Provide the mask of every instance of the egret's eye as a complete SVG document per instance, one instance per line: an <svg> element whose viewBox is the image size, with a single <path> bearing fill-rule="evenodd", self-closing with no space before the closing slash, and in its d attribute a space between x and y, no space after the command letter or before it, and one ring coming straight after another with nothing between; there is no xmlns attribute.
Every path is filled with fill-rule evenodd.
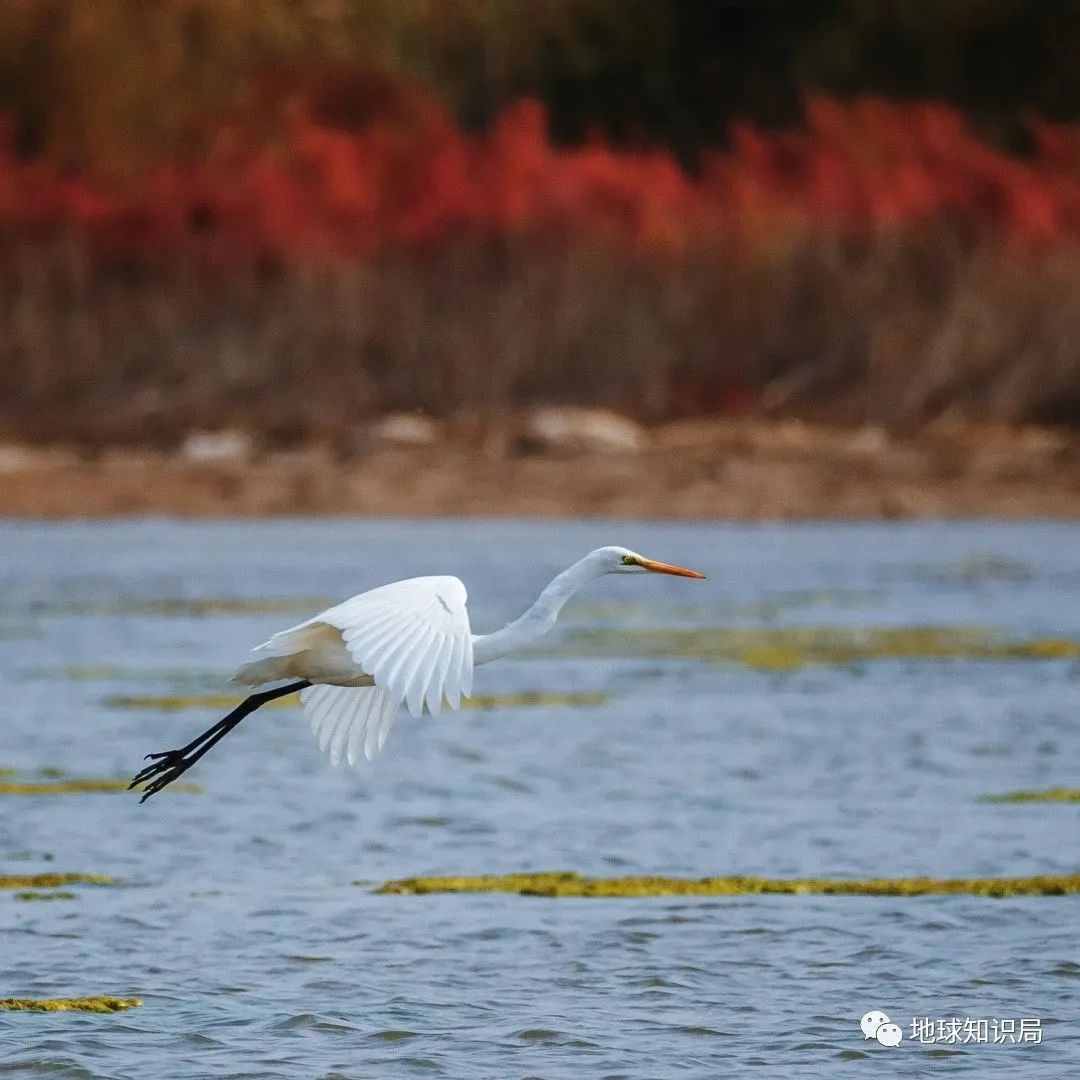
<svg viewBox="0 0 1080 1080"><path fill-rule="evenodd" d="M629 555L624 555L621 559L622 565L630 566L635 564L635 560L633 556Z"/></svg>

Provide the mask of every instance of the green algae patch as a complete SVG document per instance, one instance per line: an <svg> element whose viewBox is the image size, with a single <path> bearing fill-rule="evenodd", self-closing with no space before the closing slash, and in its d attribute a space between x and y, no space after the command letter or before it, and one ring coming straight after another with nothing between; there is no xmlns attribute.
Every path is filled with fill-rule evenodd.
<svg viewBox="0 0 1080 1080"><path fill-rule="evenodd" d="M107 996L94 996L81 998L31 999L7 998L0 999L0 1011L63 1012L73 1011L93 1013L113 1013L142 1006L142 1000L137 998L122 998Z"/></svg>
<svg viewBox="0 0 1080 1080"><path fill-rule="evenodd" d="M659 630L603 628L571 632L564 647L556 647L555 655L610 657L623 656L705 660L722 663L735 663L765 671L787 671L813 664L840 665L882 660L1071 660L1080 658L1080 641L1054 637L1012 641L982 627L928 627L849 628L829 627L665 629Z"/></svg>
<svg viewBox="0 0 1080 1080"><path fill-rule="evenodd" d="M51 605L41 605L35 608L35 614L91 616L141 615L175 617L210 617L224 615L310 613L324 609L335 601L322 597L247 598L237 597L181 598L166 597L150 599L127 598L105 603L76 601Z"/></svg>
<svg viewBox="0 0 1080 1080"><path fill-rule="evenodd" d="M66 665L62 670L63 677L71 681L105 681L122 678L124 673L118 668L106 665Z"/></svg>
<svg viewBox="0 0 1080 1080"><path fill-rule="evenodd" d="M1023 790L982 796L979 801L989 803L1065 802L1080 802L1080 789L1073 789L1060 787L1042 790Z"/></svg>
<svg viewBox="0 0 1080 1080"><path fill-rule="evenodd" d="M747 876L712 877L688 879L653 876L635 876L616 878L587 878L572 872L543 872L465 877L421 877L389 881L374 891L379 894L408 894L496 892L545 897L579 897L602 898L679 896L735 896L773 894L863 895L868 896L974 895L992 897L1080 894L1080 875L1049 875L1021 878L984 878L958 879L908 878L855 880L839 879L775 879Z"/></svg>
<svg viewBox="0 0 1080 1080"><path fill-rule="evenodd" d="M592 707L602 705L610 698L608 694L601 692L570 692L564 693L535 691L501 695L477 695L462 700L462 707L467 709L490 710L501 708L528 707Z"/></svg>
<svg viewBox="0 0 1080 1080"><path fill-rule="evenodd" d="M792 671L803 667L807 662L806 657L796 649L778 644L766 644L748 646L740 655L737 661L747 666L762 671Z"/></svg>
<svg viewBox="0 0 1080 1080"><path fill-rule="evenodd" d="M212 669L123 667L113 665L65 665L58 667L39 667L28 670L27 675L35 679L53 681L60 679L75 682L150 682L176 687L203 687L220 678L220 671Z"/></svg>
<svg viewBox="0 0 1080 1080"><path fill-rule="evenodd" d="M64 779L52 781L20 781L0 780L0 795L18 795L27 796L73 794L88 794L125 792L129 790L130 779ZM185 782L171 784L168 790L180 793L199 794L204 790L198 785ZM138 792L142 788L137 786L134 791Z"/></svg>
<svg viewBox="0 0 1080 1080"><path fill-rule="evenodd" d="M463 700L462 708L488 710L517 707L590 707L604 704L609 696L601 692L568 692L527 691L518 693L501 695L477 695ZM103 704L111 708L149 710L167 712L201 709L225 713L236 707L242 699L242 695L204 694L200 695L114 695L106 698ZM299 695L292 694L267 703L263 708L296 708Z"/></svg>
<svg viewBox="0 0 1080 1080"><path fill-rule="evenodd" d="M231 694L114 695L105 698L103 704L109 708L173 712L189 710L207 710L219 712L231 712L246 696L242 693ZM266 709L296 708L299 701L298 694L291 694L268 702L261 708Z"/></svg>
<svg viewBox="0 0 1080 1080"><path fill-rule="evenodd" d="M14 900L25 902L42 902L72 900L77 899L77 894L66 890L42 891L27 890L14 893Z"/></svg>
<svg viewBox="0 0 1080 1080"><path fill-rule="evenodd" d="M70 873L45 873L22 875L0 875L0 890L50 890L59 889L64 886L81 885L110 886L116 884L116 880L108 875L92 873Z"/></svg>
<svg viewBox="0 0 1080 1080"><path fill-rule="evenodd" d="M1072 660L1080 656L1080 644L1069 639L1043 638L1024 643L1022 655L1034 659L1063 659Z"/></svg>
<svg viewBox="0 0 1080 1080"><path fill-rule="evenodd" d="M992 553L978 553L953 562L915 564L909 568L907 574L893 574L900 577L907 576L914 580L937 585L974 585L999 582L1012 582L1019 583L1032 580L1037 576L1034 567L1029 564L1010 558Z"/></svg>
<svg viewBox="0 0 1080 1080"><path fill-rule="evenodd" d="M98 885L102 886L115 885L117 880L107 875L91 873L44 873L24 875L0 875L0 889L21 890L34 890L57 889L73 885Z"/></svg>

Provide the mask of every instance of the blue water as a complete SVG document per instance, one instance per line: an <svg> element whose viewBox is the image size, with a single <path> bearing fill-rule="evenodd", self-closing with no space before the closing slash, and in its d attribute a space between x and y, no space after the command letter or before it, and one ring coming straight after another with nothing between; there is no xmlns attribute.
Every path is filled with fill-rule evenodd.
<svg viewBox="0 0 1080 1080"><path fill-rule="evenodd" d="M1029 524L730 526L704 524L332 521L201 523L0 524L0 667L5 683L0 763L32 779L45 767L88 778L130 776L146 752L183 744L220 713L116 700L228 692L224 681L251 645L345 595L416 573L458 573L469 588L474 629L484 632L517 614L553 574L594 546L612 542L708 572L709 582L619 576L598 582L569 607L548 649L479 670L476 692L501 696L528 691L607 694L598 704L493 707L432 721L400 720L381 758L355 771L330 769L295 709L266 710L247 721L190 774L204 794L164 794L142 806L133 795L0 796L0 873L96 870L122 879L121 888L77 888L77 900L27 904L0 892L0 996L137 995L144 1007L117 1015L0 1013L0 1075L65 1077L636 1077L997 1075L1064 1078L1080 1070L1080 898L882 898L803 896L560 900L501 895L376 896L378 882L411 875L567 869L596 875L969 876L1071 873L1080 869L1078 805L984 803L982 794L1080 784L1080 669L1070 660L885 660L767 672L732 663L644 655L574 656L574 635L591 629L944 626L994 631L1009 639L1080 635L1080 526ZM1039 1044L920 1044L910 1037L913 1016L1041 1020ZM898 1048L862 1040L860 1015L880 1008L905 1029Z"/></svg>

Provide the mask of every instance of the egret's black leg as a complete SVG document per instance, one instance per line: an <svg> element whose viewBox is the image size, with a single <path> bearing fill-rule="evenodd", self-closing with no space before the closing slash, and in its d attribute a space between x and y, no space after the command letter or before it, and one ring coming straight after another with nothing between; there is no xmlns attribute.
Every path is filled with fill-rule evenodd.
<svg viewBox="0 0 1080 1080"><path fill-rule="evenodd" d="M231 712L182 748L146 755L147 759L153 759L151 764L143 768L133 779L129 785L129 790L139 784L146 784L140 803L158 792L182 775L246 717L268 702L295 692L311 685L308 680L301 680L277 688L252 694Z"/></svg>

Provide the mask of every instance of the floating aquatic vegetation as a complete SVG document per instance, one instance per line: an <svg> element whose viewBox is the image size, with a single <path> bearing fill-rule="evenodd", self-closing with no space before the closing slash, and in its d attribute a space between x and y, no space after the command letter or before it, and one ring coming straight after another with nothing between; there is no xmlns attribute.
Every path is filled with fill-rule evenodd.
<svg viewBox="0 0 1080 1080"><path fill-rule="evenodd" d="M467 709L488 710L500 708L525 707L588 707L602 705L610 696L602 692L566 692L528 691L513 694L495 695L478 695L462 700L462 707Z"/></svg>
<svg viewBox="0 0 1080 1080"><path fill-rule="evenodd" d="M525 691L506 695L476 695L462 701L462 708L484 710L512 707L593 706L602 704L609 698L604 692L571 692ZM222 712L231 710L241 701L242 693L231 695L221 694L187 695L114 695L106 698L103 703L110 708L168 711L179 711L191 709L203 709ZM291 694L267 703L263 708L296 708L299 702L298 694Z"/></svg>
<svg viewBox="0 0 1080 1080"><path fill-rule="evenodd" d="M10 998L0 999L0 1010L17 1011L52 1012L77 1011L95 1013L111 1013L141 1006L143 1000L136 998L122 998L107 996L88 997L65 999L26 999Z"/></svg>
<svg viewBox="0 0 1080 1080"><path fill-rule="evenodd" d="M1080 643L1069 639L1053 638L1040 638L1031 640L1014 647L1014 652L1010 655L1017 657L1035 659L1076 659L1080 654Z"/></svg>
<svg viewBox="0 0 1080 1080"><path fill-rule="evenodd" d="M14 899L18 901L29 902L65 900L72 900L77 898L77 894L66 890L43 891L25 890L14 893Z"/></svg>
<svg viewBox="0 0 1080 1080"><path fill-rule="evenodd" d="M920 877L858 880L813 878L777 879L748 876L731 876L694 879L653 876L632 876L617 878L587 878L573 872L540 872L466 877L419 877L386 882L375 891L380 894L420 894L458 892L501 892L544 897L582 897L727 896L770 894L806 894L882 896L971 895L995 897L1080 894L1080 875L1048 875L1019 878L977 878L937 879Z"/></svg>
<svg viewBox="0 0 1080 1080"><path fill-rule="evenodd" d="M26 862L39 861L50 862L55 859L53 853L44 851L21 850L6 852L0 852L0 861L19 861Z"/></svg>
<svg viewBox="0 0 1080 1080"><path fill-rule="evenodd" d="M1080 641L1052 637L1015 641L978 627L915 627L854 629L829 627L666 629L604 628L574 631L548 655L623 656L693 659L742 664L764 670L792 670L808 664L843 664L892 659L943 659L1032 660L1080 658Z"/></svg>
<svg viewBox="0 0 1080 1080"><path fill-rule="evenodd" d="M219 673L206 670L173 668L127 668L111 665L66 665L60 668L33 668L30 673L35 677L52 681L58 677L77 682L131 682L135 681L161 683L179 686L204 685L220 677Z"/></svg>
<svg viewBox="0 0 1080 1080"><path fill-rule="evenodd" d="M74 778L50 781L22 781L0 780L0 795L18 795L27 796L73 794L87 794L125 792L129 790L130 779L79 779ZM198 785L185 782L179 782L169 786L170 791L200 795L204 789ZM142 787L137 787L132 790L139 791Z"/></svg>
<svg viewBox="0 0 1080 1080"><path fill-rule="evenodd" d="M335 601L322 597L247 598L237 597L181 598L162 598L146 599L121 597L114 600L81 602L77 601L36 605L32 608L35 614L54 615L147 615L193 617L246 614L270 614L296 612L308 613L324 609Z"/></svg>
<svg viewBox="0 0 1080 1080"><path fill-rule="evenodd" d="M789 611L819 607L845 610L858 609L869 610L882 605L886 593L878 589L835 589L778 590L751 601L712 601L707 605L682 602L665 604L660 609L653 603L591 599L575 599L568 607L562 621L569 627L610 623L613 630L620 630L637 625L655 627L669 622L673 625L711 620L746 619L772 620Z"/></svg>
<svg viewBox="0 0 1080 1080"><path fill-rule="evenodd" d="M64 664L64 677L76 681L90 681L94 683L108 679L123 678L123 673L118 667L114 667L108 664ZM42 675L48 676L50 672L41 672Z"/></svg>
<svg viewBox="0 0 1080 1080"><path fill-rule="evenodd" d="M169 712L199 709L224 712L235 708L244 697L243 691L232 694L213 693L205 694L130 695L112 695L105 698L103 704L108 708L146 710ZM266 703L262 709L295 708L299 701L296 693Z"/></svg>
<svg viewBox="0 0 1080 1080"><path fill-rule="evenodd" d="M972 585L990 582L1020 582L1032 580L1036 575L1032 566L1019 560L991 553L977 553L953 562L931 563L920 563L907 567L892 568L886 576L893 578L908 578L933 584L954 585Z"/></svg>
<svg viewBox="0 0 1080 1080"><path fill-rule="evenodd" d="M87 884L105 886L116 884L116 880L105 874L68 872L69 873L44 873L21 875L0 875L0 889L23 890L57 889L66 886Z"/></svg>
<svg viewBox="0 0 1080 1080"><path fill-rule="evenodd" d="M845 609L866 609L881 605L885 594L880 589L829 588L816 589L786 590L768 594L763 599L740 607L737 612L742 615L752 615L763 618L776 616L786 611L818 607L825 607Z"/></svg>
<svg viewBox="0 0 1080 1080"><path fill-rule="evenodd" d="M1059 787L1042 790L1023 790L982 796L979 801L990 803L1058 802L1080 802L1080 789L1074 789Z"/></svg>

